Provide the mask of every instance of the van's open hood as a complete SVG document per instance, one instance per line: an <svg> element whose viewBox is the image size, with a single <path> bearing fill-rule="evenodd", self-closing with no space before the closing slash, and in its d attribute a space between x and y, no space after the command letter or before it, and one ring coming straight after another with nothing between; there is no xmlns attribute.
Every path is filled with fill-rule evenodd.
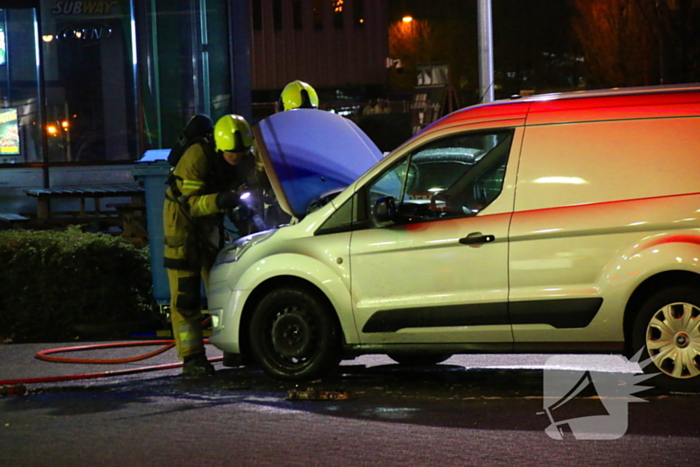
<svg viewBox="0 0 700 467"><path fill-rule="evenodd" d="M300 220L306 214L309 204L327 192L348 186L383 157L374 143L350 120L330 112L313 109L296 109L272 115L262 120L253 129L258 149L272 186L282 209Z"/></svg>

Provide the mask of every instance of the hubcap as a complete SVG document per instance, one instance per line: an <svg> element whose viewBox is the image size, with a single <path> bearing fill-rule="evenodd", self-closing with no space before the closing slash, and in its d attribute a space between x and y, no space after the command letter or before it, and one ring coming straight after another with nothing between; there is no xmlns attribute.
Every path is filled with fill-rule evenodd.
<svg viewBox="0 0 700 467"><path fill-rule="evenodd" d="M689 342L689 338L686 334L681 332L676 335L675 340L676 345L680 348L684 348L688 346Z"/></svg>
<svg viewBox="0 0 700 467"><path fill-rule="evenodd" d="M649 353L658 369L665 374L675 378L691 378L700 375L700 309L693 304L681 302L667 305L656 312L651 319L647 328L646 345Z"/></svg>
<svg viewBox="0 0 700 467"><path fill-rule="evenodd" d="M304 315L298 310L285 310L285 312L277 317L273 323L271 332L272 336L272 343L276 351L285 358L292 359L298 359L304 357L310 352L311 330L308 322Z"/></svg>

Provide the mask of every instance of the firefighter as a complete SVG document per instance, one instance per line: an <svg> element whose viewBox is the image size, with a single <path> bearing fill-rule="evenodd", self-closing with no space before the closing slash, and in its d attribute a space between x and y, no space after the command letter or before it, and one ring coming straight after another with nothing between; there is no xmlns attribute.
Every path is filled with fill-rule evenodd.
<svg viewBox="0 0 700 467"><path fill-rule="evenodd" d="M276 105L277 112L281 112L299 108L317 109L319 105L319 101L317 93L313 87L307 83L299 80L294 80L286 85L281 92L279 100ZM262 191L265 205L264 209L265 215L265 224L267 228L274 228L278 226L292 222L291 216L283 211L280 207L278 202L268 181ZM262 162L258 161L261 174L264 170L262 167ZM260 154L256 148L256 154ZM260 178L266 178L264 175Z"/></svg>
<svg viewBox="0 0 700 467"><path fill-rule="evenodd" d="M251 150L253 139L251 128L244 118L237 115L226 115L217 121L213 129L213 136L205 137L189 146L176 164L171 177L164 206L164 232L165 240L164 265L167 271L171 293L170 315L179 358L184 360L183 374L198 376L213 374L215 370L206 357L203 338L200 289L203 281L208 286L209 271L224 240L223 223L225 213L248 211L243 193L250 189L255 177L255 162ZM251 227L244 222L236 224L240 231Z"/></svg>
<svg viewBox="0 0 700 467"><path fill-rule="evenodd" d="M278 105L280 111L285 111L297 108L311 108L316 109L319 105L319 101L318 96L314 88L307 83L299 80L295 80L287 84L282 91Z"/></svg>

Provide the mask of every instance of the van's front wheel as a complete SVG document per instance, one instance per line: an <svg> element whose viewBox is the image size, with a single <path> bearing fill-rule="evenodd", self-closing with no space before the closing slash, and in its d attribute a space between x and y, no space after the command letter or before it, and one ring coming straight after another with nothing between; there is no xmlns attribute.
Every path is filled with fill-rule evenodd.
<svg viewBox="0 0 700 467"><path fill-rule="evenodd" d="M640 309L635 321L633 331L633 346L635 350L642 348L640 363L651 357L653 362L644 367L646 373L658 373L659 375L650 381L654 386L669 390L684 391L700 391L700 293L691 287L678 286L664 289L651 296Z"/></svg>
<svg viewBox="0 0 700 467"><path fill-rule="evenodd" d="M304 289L295 289L283 287L274 290L266 295L258 304L251 319L250 330L251 347L254 357L266 373L275 378L293 381L303 381L318 378L340 361L340 330L329 304L318 295Z"/></svg>

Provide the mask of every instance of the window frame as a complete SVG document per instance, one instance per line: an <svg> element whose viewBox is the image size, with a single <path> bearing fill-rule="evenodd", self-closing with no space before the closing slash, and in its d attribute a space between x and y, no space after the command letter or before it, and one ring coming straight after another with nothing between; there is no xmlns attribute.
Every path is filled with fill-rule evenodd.
<svg viewBox="0 0 700 467"><path fill-rule="evenodd" d="M497 144L490 148L484 156L476 161L472 168L462 174L448 187L440 193L449 192L459 185L462 189L468 186L475 187L475 181L493 170L495 163L503 157L503 179L497 193L484 205L479 208L478 212L461 214L449 213L445 215L429 218L418 216L410 216L404 217L391 225L404 225L414 223L448 220L478 216L480 212L497 200L503 191L505 176L515 136L515 128L507 127L482 130L476 130L457 132L432 139L408 151L362 186L358 191L363 193L359 196L358 217L357 222L372 225L371 217L370 190L379 180L390 172L396 170L398 166L408 161L409 167L413 157L427 148L445 140L462 138L466 136L483 136L504 134L503 139ZM405 178L401 182L401 200L396 199L397 212L402 214L400 206L406 204L406 179L410 170L406 170ZM499 152L493 151L499 148Z"/></svg>
<svg viewBox="0 0 700 467"><path fill-rule="evenodd" d="M398 157L376 174L364 182L362 186L356 188L355 192L327 218L313 235L320 235L361 230L372 228L384 228L396 225L405 225L416 223L458 219L478 216L481 212L500 198L505 188L509 164L514 145L518 137L516 126L494 128L459 131L433 138L415 146ZM400 222L395 222L389 225L375 225L371 218L370 190L379 180L421 151L437 142L469 135L483 135L508 133L500 143L507 143L503 148L506 152L502 154L492 153L506 158L503 162L503 179L497 194L474 215L447 216L425 219L427 218L404 219ZM339 215L347 214L348 210L341 209L348 203L354 203L350 210L351 218L344 222L335 218ZM475 164L474 168L478 167L499 144L491 148L487 154ZM485 170L480 170L476 177L483 176L492 167L488 166ZM468 174L475 172L472 168L456 181L453 186ZM405 186L405 178L402 182L402 193Z"/></svg>

